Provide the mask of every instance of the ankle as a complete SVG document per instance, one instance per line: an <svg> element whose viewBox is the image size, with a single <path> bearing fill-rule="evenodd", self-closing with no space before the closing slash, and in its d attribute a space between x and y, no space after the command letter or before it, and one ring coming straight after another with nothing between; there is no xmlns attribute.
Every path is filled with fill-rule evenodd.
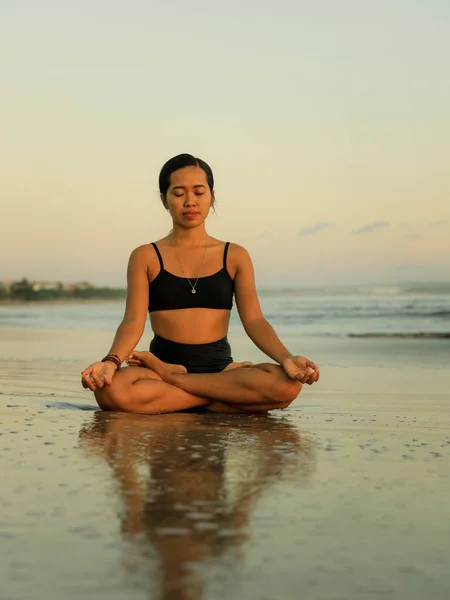
<svg viewBox="0 0 450 600"><path fill-rule="evenodd" d="M166 381L171 384L176 386L182 379L186 374L186 373L173 372L169 371L166 377Z"/></svg>

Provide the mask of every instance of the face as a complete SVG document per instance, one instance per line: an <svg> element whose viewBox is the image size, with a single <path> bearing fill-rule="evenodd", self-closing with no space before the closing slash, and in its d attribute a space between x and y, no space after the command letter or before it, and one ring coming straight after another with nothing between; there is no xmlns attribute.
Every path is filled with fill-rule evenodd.
<svg viewBox="0 0 450 600"><path fill-rule="evenodd" d="M189 166L174 172L171 176L171 184L166 195L162 200L165 206L169 211L175 223L185 227L192 227L200 224L205 220L214 201L214 197L209 188L205 171L199 167L193 166Z"/></svg>

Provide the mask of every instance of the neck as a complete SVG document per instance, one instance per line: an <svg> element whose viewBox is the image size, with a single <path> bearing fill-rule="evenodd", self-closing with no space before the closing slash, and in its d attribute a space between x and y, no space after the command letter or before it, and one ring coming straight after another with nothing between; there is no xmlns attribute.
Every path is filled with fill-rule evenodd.
<svg viewBox="0 0 450 600"><path fill-rule="evenodd" d="M204 245L207 238L206 230L204 224L203 224L191 229L186 229L175 226L172 232L169 236L174 246L183 246L187 247Z"/></svg>

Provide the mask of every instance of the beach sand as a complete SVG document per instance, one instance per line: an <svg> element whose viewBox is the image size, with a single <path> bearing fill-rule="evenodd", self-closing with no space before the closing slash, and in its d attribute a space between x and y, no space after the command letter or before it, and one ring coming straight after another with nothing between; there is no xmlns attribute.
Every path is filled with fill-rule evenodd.
<svg viewBox="0 0 450 600"><path fill-rule="evenodd" d="M149 417L98 412L92 394L79 385L79 372L108 349L112 334L99 332L1 328L0 333L0 542L1 600L98 598L119 599L204 600L244 598L250 600L446 599L450 597L449 552L450 376L448 368L449 346L445 340L305 340L297 349L321 364L321 382L305 389L287 411L274 411L268 416L231 416L185 413ZM239 333L231 336L235 360L261 360L261 354Z"/></svg>

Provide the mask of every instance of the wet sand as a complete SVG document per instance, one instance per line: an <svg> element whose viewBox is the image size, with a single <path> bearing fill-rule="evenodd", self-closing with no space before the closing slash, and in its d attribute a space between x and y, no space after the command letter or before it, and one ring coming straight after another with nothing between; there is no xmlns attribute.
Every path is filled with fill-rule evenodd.
<svg viewBox="0 0 450 600"><path fill-rule="evenodd" d="M449 481L450 435L450 378L443 340L423 341L320 340L312 342L311 357L322 365L321 383L305 389L290 409L265 416L229 416L189 413L154 416L115 415L96 410L92 395L79 386L79 373L96 355L103 355L112 336L101 332L32 330L0 329L0 508L0 575L2 600L87 598L185 600L247 599L262 600L373 599L444 600L450 596L448 561L450 532ZM232 338L236 360L260 358L243 337Z"/></svg>

